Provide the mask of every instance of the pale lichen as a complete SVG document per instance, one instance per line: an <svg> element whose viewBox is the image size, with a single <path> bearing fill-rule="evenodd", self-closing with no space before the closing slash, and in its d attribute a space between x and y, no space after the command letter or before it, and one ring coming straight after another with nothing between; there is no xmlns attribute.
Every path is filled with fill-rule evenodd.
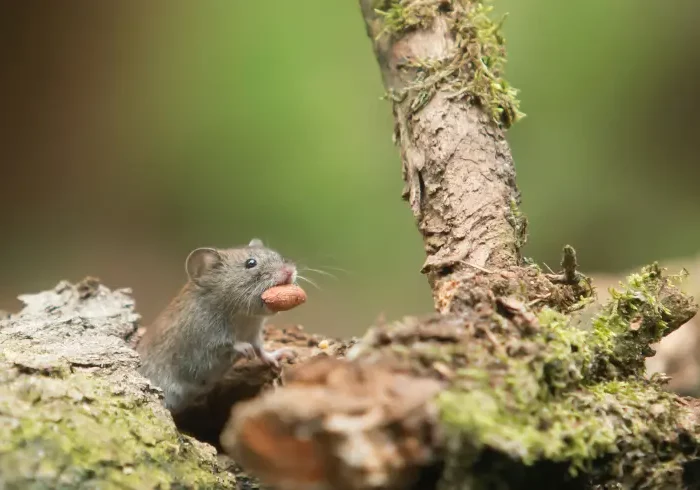
<svg viewBox="0 0 700 490"><path fill-rule="evenodd" d="M76 373L66 377L25 374L0 360L0 486L11 488L206 488L236 489L234 476L216 469L213 450L177 432L172 422L157 416L146 402L114 391L112 385L93 375Z"/></svg>
<svg viewBox="0 0 700 490"><path fill-rule="evenodd" d="M0 322L0 489L115 489L119 488L202 489L236 489L236 479L217 462L214 448L179 433L170 415L158 400L157 390L136 372L138 357L122 340L135 331L138 317L133 311L134 302L124 290L112 291L91 279L77 285L61 282L52 290L20 297L25 304L23 310Z"/></svg>
<svg viewBox="0 0 700 490"><path fill-rule="evenodd" d="M150 407L139 400L113 393L109 384L91 375L75 374L65 379L54 377L20 374L16 369L0 362L3 372L0 388L0 483L9 488L87 488L95 484L101 488L236 488L234 476L215 470L213 452L207 460L200 457L206 446L179 434L172 424L156 416Z"/></svg>

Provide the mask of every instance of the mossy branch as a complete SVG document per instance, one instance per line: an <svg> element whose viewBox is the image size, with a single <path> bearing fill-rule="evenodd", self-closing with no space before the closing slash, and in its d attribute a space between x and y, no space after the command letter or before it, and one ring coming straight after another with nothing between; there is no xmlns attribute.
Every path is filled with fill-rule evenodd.
<svg viewBox="0 0 700 490"><path fill-rule="evenodd" d="M295 372L288 387L238 406L224 435L225 446L259 474L284 489L304 481L329 488L360 489L373 477L383 482L379 488L495 489L564 488L612 488L621 481L630 488L681 488L700 452L699 411L685 400L663 390L662 378L645 379L641 368L647 346L694 315L698 306L676 286L677 278L664 276L657 266L651 266L631 276L599 314L579 322L547 305L520 302L518 287L500 289L501 296L480 302L478 307L457 314L412 318L373 327L348 355L351 362L324 362L304 365ZM285 469L275 462L305 461ZM272 443L280 438L285 441L284 447ZM390 459L381 451L390 449ZM357 457L360 446L365 457Z"/></svg>
<svg viewBox="0 0 700 490"><path fill-rule="evenodd" d="M397 65L397 69L411 71L414 78L403 87L389 89L391 98L399 102L410 97L409 107L412 112L417 112L428 102L437 91L447 92L452 99L465 99L482 106L490 115L495 124L508 127L525 115L519 109L518 92L503 77L506 60L504 47L505 41L501 31L505 16L497 20L492 19L493 7L478 1L414 0L382 1L375 10L382 20L377 38L387 37L394 40L417 29L430 29L434 22L441 20L446 22L449 30L455 41L453 48L437 58L407 58Z"/></svg>
<svg viewBox="0 0 700 490"><path fill-rule="evenodd" d="M642 375L644 370L644 358L654 354L650 346L688 321L696 314L698 308L693 298L682 293L679 288L682 275L666 277L656 263L643 269L640 273L631 275L622 287L610 291L612 299L606 304L593 323L594 333L604 355L609 363L608 368L617 375Z"/></svg>
<svg viewBox="0 0 700 490"><path fill-rule="evenodd" d="M361 0L360 4L383 77L385 88L392 102L396 124L396 139L401 151L405 185L404 196L409 202L423 237L427 258L421 270L426 273L433 289L437 307L441 290L449 283L460 280L462 271L478 268L497 270L520 265L520 247L525 243L526 221L518 209L520 198L510 152L502 132L521 116L515 91L503 77L505 62L505 42L501 33L501 19L493 20L491 7L478 0Z"/></svg>

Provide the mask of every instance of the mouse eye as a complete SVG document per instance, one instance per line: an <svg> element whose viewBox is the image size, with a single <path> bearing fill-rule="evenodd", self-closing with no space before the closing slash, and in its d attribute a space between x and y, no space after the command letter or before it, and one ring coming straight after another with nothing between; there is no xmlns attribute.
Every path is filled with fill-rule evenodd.
<svg viewBox="0 0 700 490"><path fill-rule="evenodd" d="M249 258L245 263L245 267L248 269L250 269L256 266L257 265L257 261L253 258Z"/></svg>

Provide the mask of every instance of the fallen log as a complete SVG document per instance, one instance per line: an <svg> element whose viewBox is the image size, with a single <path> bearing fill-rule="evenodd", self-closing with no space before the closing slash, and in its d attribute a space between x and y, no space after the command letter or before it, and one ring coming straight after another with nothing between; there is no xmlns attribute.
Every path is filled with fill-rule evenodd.
<svg viewBox="0 0 700 490"><path fill-rule="evenodd" d="M44 488L191 488L237 489L235 477L219 465L214 448L178 432L168 412L161 405L157 389L137 373L138 355L127 344L127 340L136 330L139 317L133 310L134 303L127 290L111 291L91 278L76 285L62 282L53 290L19 297L26 304L21 311L0 321L0 488L13 489Z"/></svg>

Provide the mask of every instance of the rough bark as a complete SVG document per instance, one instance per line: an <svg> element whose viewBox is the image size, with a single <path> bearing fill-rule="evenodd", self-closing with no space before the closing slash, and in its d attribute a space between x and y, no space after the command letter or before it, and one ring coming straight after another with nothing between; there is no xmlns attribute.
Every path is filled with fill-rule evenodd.
<svg viewBox="0 0 700 490"><path fill-rule="evenodd" d="M700 425L697 401L664 392L664 377L645 378L642 364L650 345L691 318L698 306L654 266L630 277L604 306L594 305L567 316L529 296L518 296L522 277L508 275L501 284L483 277L482 287L502 292L490 301L480 300L477 308L457 314L412 318L374 327L350 351L345 361L300 364L289 376L287 386L235 406L222 438L224 449L248 470L283 489L438 488L442 489L615 488L699 488Z"/></svg>
<svg viewBox="0 0 700 490"><path fill-rule="evenodd" d="M440 283L450 282L459 271L481 268L499 270L519 264L521 246L525 236L524 223L517 213L520 197L515 181L515 172L512 157L502 129L491 122L492 116L482 107L468 97L456 98L453 91L439 90L440 76L451 76L440 71L430 72L431 67L446 60L456 60L461 49L454 34L455 13L440 11L440 5L461 2L394 2L405 4L404 11L415 4L417 21L428 22L425 28L408 30L399 37L386 30L385 15L378 13L377 6L385 2L387 10L400 7L387 2L361 0L361 5L369 36L374 40L374 47L388 94L403 94L393 105L395 120L395 134L402 158L402 173L405 184L404 197L409 203L423 237L427 257L422 270L427 273L434 290L440 290ZM418 75L428 78L433 86L415 85Z"/></svg>

